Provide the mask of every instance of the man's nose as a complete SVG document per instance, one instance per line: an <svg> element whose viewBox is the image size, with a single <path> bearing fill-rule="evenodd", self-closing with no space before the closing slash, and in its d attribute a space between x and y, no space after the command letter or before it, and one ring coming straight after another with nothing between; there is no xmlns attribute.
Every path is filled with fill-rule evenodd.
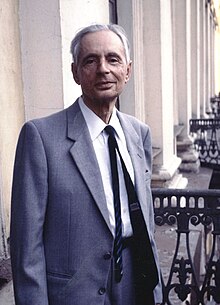
<svg viewBox="0 0 220 305"><path fill-rule="evenodd" d="M97 69L99 73L109 73L110 71L109 66L109 62L108 64L107 60L104 59L100 60L100 61Z"/></svg>

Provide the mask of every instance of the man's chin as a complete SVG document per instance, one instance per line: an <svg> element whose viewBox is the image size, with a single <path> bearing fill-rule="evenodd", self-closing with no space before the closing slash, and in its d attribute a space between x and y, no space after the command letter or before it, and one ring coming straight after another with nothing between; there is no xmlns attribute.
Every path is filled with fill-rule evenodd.
<svg viewBox="0 0 220 305"><path fill-rule="evenodd" d="M83 99L89 103L93 103L95 102L97 104L107 104L116 103L117 99L118 99L118 95L116 94L110 94L106 92L100 92L97 94L92 95L94 96L89 96L85 94L83 94Z"/></svg>
<svg viewBox="0 0 220 305"><path fill-rule="evenodd" d="M94 100L95 100L100 103L115 103L117 101L118 95L113 95L104 94L100 95L94 98Z"/></svg>

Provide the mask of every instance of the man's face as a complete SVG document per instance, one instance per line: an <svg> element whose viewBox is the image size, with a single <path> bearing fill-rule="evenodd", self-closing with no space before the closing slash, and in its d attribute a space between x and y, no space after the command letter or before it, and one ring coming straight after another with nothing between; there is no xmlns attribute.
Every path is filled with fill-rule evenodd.
<svg viewBox="0 0 220 305"><path fill-rule="evenodd" d="M110 31L98 31L100 32L90 33L85 35L82 40L81 43L80 51L77 65L73 64L72 67L73 76L77 84L81 85L84 99L85 102L88 106L95 103L99 104L107 102L115 102L122 91L125 84L129 79L131 71L131 63L126 63L125 53L122 42L116 34Z"/></svg>

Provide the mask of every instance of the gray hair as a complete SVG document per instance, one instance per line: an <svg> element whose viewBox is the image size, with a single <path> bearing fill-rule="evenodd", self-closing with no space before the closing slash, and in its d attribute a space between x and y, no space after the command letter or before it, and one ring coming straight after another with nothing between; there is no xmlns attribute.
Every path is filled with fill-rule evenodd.
<svg viewBox="0 0 220 305"><path fill-rule="evenodd" d="M80 30L79 31L74 38L71 43L71 46L70 51L72 55L73 62L77 64L80 50L80 44L83 37L87 34L96 32L103 31L103 30L108 31L108 30L114 32L120 39L123 45L125 53L125 55L127 63L131 62L130 61L130 50L129 43L128 39L124 30L121 26L114 24L106 24L108 25L100 24L95 24L84 28Z"/></svg>

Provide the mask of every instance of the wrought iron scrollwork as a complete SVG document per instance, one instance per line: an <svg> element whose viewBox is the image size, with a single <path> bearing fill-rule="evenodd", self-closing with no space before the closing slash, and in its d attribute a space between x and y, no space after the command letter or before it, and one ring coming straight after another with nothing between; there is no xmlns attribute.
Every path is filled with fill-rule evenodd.
<svg viewBox="0 0 220 305"><path fill-rule="evenodd" d="M219 141L220 125L220 118L218 117L219 118L209 119L191 119L189 122L191 135L194 137L194 145L195 149L199 152L199 157L202 164L209 165L213 166L220 165L220 145Z"/></svg>
<svg viewBox="0 0 220 305"><path fill-rule="evenodd" d="M176 232L176 243L169 273L165 283L162 271L163 295L164 299L162 304L188 304L195 305L200 304L205 305L209 299L217 304L220 303L220 259L219 255L220 251L219 243L220 237L220 206L219 201L220 195L220 191L216 190L198 191L170 189L153 189L153 194L155 214L155 222L157 226L167 226L174 227ZM195 258L196 248L200 253L204 252L204 260L198 261L198 257ZM196 241L192 241L195 230L199 235ZM205 274L199 272L200 269L205 270Z"/></svg>

